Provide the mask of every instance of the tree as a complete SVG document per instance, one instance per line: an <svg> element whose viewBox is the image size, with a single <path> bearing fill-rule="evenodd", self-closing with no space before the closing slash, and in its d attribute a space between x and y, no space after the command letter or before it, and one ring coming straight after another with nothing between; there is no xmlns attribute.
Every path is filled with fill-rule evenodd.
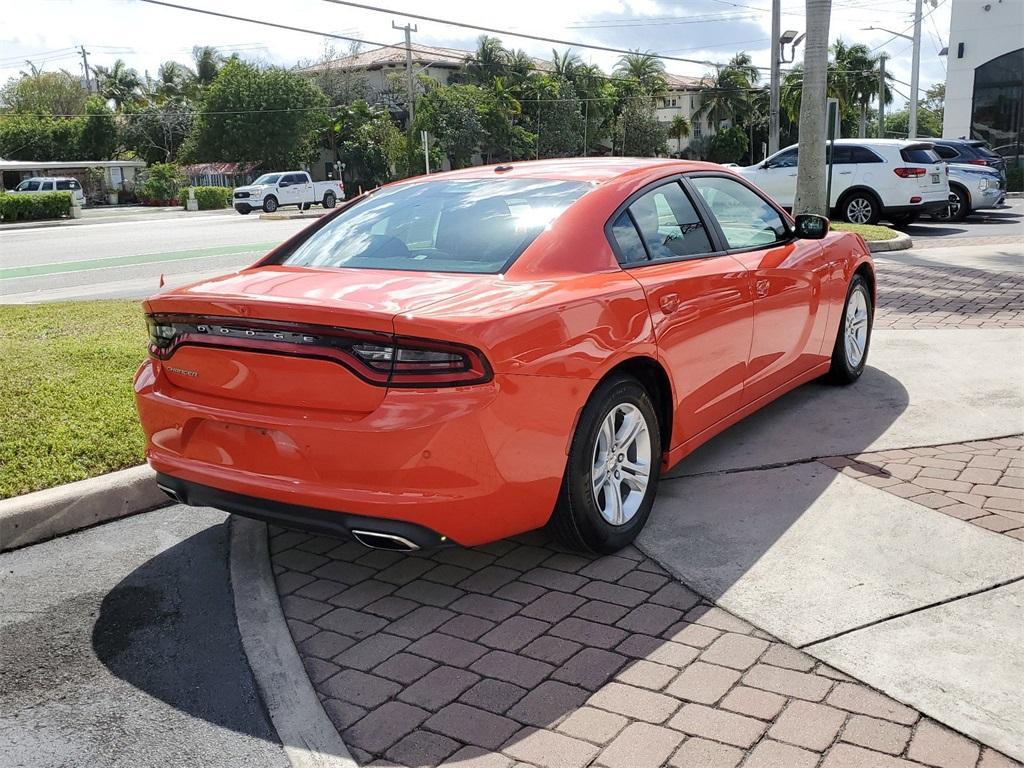
<svg viewBox="0 0 1024 768"><path fill-rule="evenodd" d="M142 83L137 71L131 68L121 59L117 59L111 67L97 66L93 68L96 76L99 93L106 99L114 102L116 111L121 111L125 104L135 101L140 95Z"/></svg>
<svg viewBox="0 0 1024 768"><path fill-rule="evenodd" d="M749 107L749 97L752 86L751 71L756 78L757 73L746 54L742 52L733 58L733 63L728 64L712 74L708 74L704 79L710 83L710 87L702 89L700 106L696 112L698 116L707 118L716 129L722 122L728 121L735 125L745 124Z"/></svg>
<svg viewBox="0 0 1024 768"><path fill-rule="evenodd" d="M372 107L364 100L358 100L349 105L342 106L334 110L329 128L336 160L345 164L345 173L350 184L367 189L377 187L393 178L397 170L405 171L406 138L387 111Z"/></svg>
<svg viewBox="0 0 1024 768"><path fill-rule="evenodd" d="M448 158L453 169L468 166L472 157L487 136L480 114L480 108L487 95L479 86L468 84L452 84L433 88L418 100L416 113L419 126L431 134L440 148Z"/></svg>
<svg viewBox="0 0 1024 768"><path fill-rule="evenodd" d="M628 100L619 117L618 133L621 140L621 153L628 156L643 157L668 155L665 124L657 119L653 102L651 99L635 98Z"/></svg>
<svg viewBox="0 0 1024 768"><path fill-rule="evenodd" d="M225 63L215 79L205 90L192 134L182 152L189 158L202 161L261 162L272 167L287 167L299 164L310 157L319 131L325 124L326 97L306 78L293 72L278 68L261 69L233 58Z"/></svg>
<svg viewBox="0 0 1024 768"><path fill-rule="evenodd" d="M195 46L192 51L194 66L195 81L199 88L205 88L214 82L224 61L224 57L212 46Z"/></svg>
<svg viewBox="0 0 1024 768"><path fill-rule="evenodd" d="M807 27L799 127L800 145L800 162L798 166L797 186L793 209L795 214L813 213L827 216L830 207L826 198L825 135L828 59L828 35L832 0L806 0L806 21Z"/></svg>
<svg viewBox="0 0 1024 768"><path fill-rule="evenodd" d="M169 100L182 98L188 93L195 76L189 68L175 61L165 61L158 66L156 79L147 78L146 86L149 98L156 103L161 103Z"/></svg>
<svg viewBox="0 0 1024 768"><path fill-rule="evenodd" d="M684 115L680 114L674 117L670 122L669 129L669 134L677 139L677 152L682 152L682 147L683 139L690 136L691 130L691 125L689 120Z"/></svg>
<svg viewBox="0 0 1024 768"><path fill-rule="evenodd" d="M159 104L150 103L140 106L128 106L122 114L120 134L122 145L148 163L162 162L167 163L175 161L182 146L192 130L195 120L195 104L186 98L182 97Z"/></svg>
<svg viewBox="0 0 1024 768"><path fill-rule="evenodd" d="M571 49L567 49L565 52L560 54L556 49L552 49L552 57L553 73L570 82L573 80L576 70L584 64L578 55L573 53Z"/></svg>
<svg viewBox="0 0 1024 768"><path fill-rule="evenodd" d="M327 97L329 106L349 105L359 100L368 100L370 93L368 78L362 73L344 69L339 64L339 60L343 58L333 45L326 44L318 60L307 62L300 66L309 78ZM357 55L361 46L357 43L353 43L344 59ZM407 90L403 83L403 91Z"/></svg>
<svg viewBox="0 0 1024 768"><path fill-rule="evenodd" d="M905 108L885 115L885 126L886 137L907 137L909 132L909 110ZM922 108L919 103L918 120L918 135L934 137L941 136L942 130L942 117L929 109Z"/></svg>
<svg viewBox="0 0 1024 768"><path fill-rule="evenodd" d="M638 50L631 53L623 55L618 61L613 73L617 77L635 82L643 92L652 97L660 95L667 89L667 81L665 77L665 66L663 61L650 53L643 53Z"/></svg>
<svg viewBox="0 0 1024 768"><path fill-rule="evenodd" d="M921 120L921 113L926 111L931 114L941 127L944 117L945 87L945 83L935 83L926 90L924 99L919 104L919 123ZM929 136L939 136L940 134L928 133Z"/></svg>
<svg viewBox="0 0 1024 768"><path fill-rule="evenodd" d="M748 139L745 130L737 125L729 128L718 131L711 139L709 158L712 162L721 163L737 163L748 150Z"/></svg>
<svg viewBox="0 0 1024 768"><path fill-rule="evenodd" d="M525 101L526 112L531 116L531 127L536 136L536 154L540 158L577 156L582 151L583 139L583 116L579 99L571 82L559 75L538 75L532 79L534 102Z"/></svg>
<svg viewBox="0 0 1024 768"><path fill-rule="evenodd" d="M6 111L24 114L76 115L82 114L89 94L78 79L65 70L54 72L42 72L34 67L29 73L22 72L20 77L10 79L0 92L0 108Z"/></svg>
<svg viewBox="0 0 1024 768"><path fill-rule="evenodd" d="M857 109L858 136L862 138L866 136L868 110L871 102L879 93L879 56L873 56L869 48L862 44L847 46L841 39L832 45L833 65L830 77L834 84L830 89L840 101L841 109L848 114L853 109ZM891 103L893 97L886 82L885 95L886 103ZM891 81L891 74L887 72L886 79Z"/></svg>
<svg viewBox="0 0 1024 768"><path fill-rule="evenodd" d="M456 78L458 82L483 86L490 85L496 77L504 77L509 73L510 55L498 38L484 35L478 39L477 50L465 62L460 77Z"/></svg>
<svg viewBox="0 0 1024 768"><path fill-rule="evenodd" d="M68 118L51 115L23 114L10 114L0 115L0 156L13 160L54 161L110 159L117 150L117 133L113 115L101 99L94 96L86 102L84 115Z"/></svg>
<svg viewBox="0 0 1024 768"><path fill-rule="evenodd" d="M85 107L86 116L80 119L81 127L79 136L78 147L79 158L84 158L90 160L104 160L113 158L118 148L118 134L114 115L102 99L96 96L91 96L87 101Z"/></svg>

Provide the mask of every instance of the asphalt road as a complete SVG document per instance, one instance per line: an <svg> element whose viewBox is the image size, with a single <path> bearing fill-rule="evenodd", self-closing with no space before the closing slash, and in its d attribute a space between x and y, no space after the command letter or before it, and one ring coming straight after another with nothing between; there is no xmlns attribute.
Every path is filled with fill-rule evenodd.
<svg viewBox="0 0 1024 768"><path fill-rule="evenodd" d="M966 238L1015 238L1017 242L1024 242L1024 199L1017 198L1007 200L1007 207L999 209L989 209L976 212L962 222L944 223L924 218L906 227L903 231L910 235L916 244L937 245L941 239L942 244L956 245L956 241Z"/></svg>
<svg viewBox="0 0 1024 768"><path fill-rule="evenodd" d="M60 300L109 298L142 298L157 291L161 274L165 276L165 284L172 287L248 266L273 247L311 223L305 220L266 221L256 215L242 216L231 212L224 214L186 216L169 213L159 217L141 217L52 227L0 230L0 303L26 303Z"/></svg>
<svg viewBox="0 0 1024 768"><path fill-rule="evenodd" d="M0 556L0 764L7 768L46 768L92 766L139 768L177 766L283 768L289 764L259 697L238 634L229 579L227 514L176 506L122 520Z"/></svg>

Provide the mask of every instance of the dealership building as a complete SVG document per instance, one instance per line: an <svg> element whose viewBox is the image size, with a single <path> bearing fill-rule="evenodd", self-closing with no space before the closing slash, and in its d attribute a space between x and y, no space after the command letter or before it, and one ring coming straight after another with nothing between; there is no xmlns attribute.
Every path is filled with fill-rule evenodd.
<svg viewBox="0 0 1024 768"><path fill-rule="evenodd" d="M948 49L943 138L975 138L985 140L992 149L1007 158L1011 165L1024 166L1024 59L1024 0L953 0Z"/></svg>

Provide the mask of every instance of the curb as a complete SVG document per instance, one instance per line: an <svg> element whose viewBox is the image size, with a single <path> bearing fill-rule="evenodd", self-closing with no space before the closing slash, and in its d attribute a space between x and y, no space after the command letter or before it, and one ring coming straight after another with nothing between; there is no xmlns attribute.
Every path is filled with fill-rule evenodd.
<svg viewBox="0 0 1024 768"><path fill-rule="evenodd" d="M171 503L155 483L153 470L146 464L128 469L27 494L0 501L0 552L36 543L101 523L156 508Z"/></svg>
<svg viewBox="0 0 1024 768"><path fill-rule="evenodd" d="M1019 199L1024 198L1024 192L1007 192L1005 196L1008 199Z"/></svg>
<svg viewBox="0 0 1024 768"><path fill-rule="evenodd" d="M281 608L269 556L267 525L261 522L232 515L230 521L230 574L237 624L246 656L260 694L292 768L358 768L337 730L326 714L302 664Z"/></svg>
<svg viewBox="0 0 1024 768"><path fill-rule="evenodd" d="M870 251L873 253L905 250L913 247L913 242L910 236L905 233L897 233L897 237L888 240L878 241L866 241Z"/></svg>
<svg viewBox="0 0 1024 768"><path fill-rule="evenodd" d="M306 212L286 213L261 213L259 217L262 220L287 220L316 219L325 216L327 212L308 213Z"/></svg>

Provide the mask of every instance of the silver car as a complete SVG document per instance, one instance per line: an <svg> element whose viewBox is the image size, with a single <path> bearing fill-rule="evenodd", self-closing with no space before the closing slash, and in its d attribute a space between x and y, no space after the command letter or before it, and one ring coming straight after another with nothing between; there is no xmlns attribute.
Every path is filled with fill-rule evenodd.
<svg viewBox="0 0 1024 768"><path fill-rule="evenodd" d="M999 207L1003 203L1006 194L1005 179L997 169L971 164L950 163L948 177L950 193L950 204L948 208L932 214L932 218L944 221L961 221L974 211Z"/></svg>

